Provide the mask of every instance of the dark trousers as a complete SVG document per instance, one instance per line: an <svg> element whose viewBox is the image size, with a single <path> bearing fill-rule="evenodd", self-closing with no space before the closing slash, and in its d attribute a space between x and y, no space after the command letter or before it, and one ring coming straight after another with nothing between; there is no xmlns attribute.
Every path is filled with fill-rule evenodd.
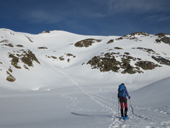
<svg viewBox="0 0 170 128"><path fill-rule="evenodd" d="M121 109L121 117L127 116L128 107L127 103L127 99L122 97L119 98ZM124 108L125 108L125 109L124 110Z"/></svg>

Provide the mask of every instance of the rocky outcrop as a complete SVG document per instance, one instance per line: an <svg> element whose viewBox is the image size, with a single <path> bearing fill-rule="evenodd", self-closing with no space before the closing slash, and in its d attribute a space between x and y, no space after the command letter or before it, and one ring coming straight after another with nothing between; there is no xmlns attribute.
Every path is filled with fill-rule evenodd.
<svg viewBox="0 0 170 128"><path fill-rule="evenodd" d="M162 64L170 66L170 60L164 58L160 56L152 56L153 59L159 63Z"/></svg>
<svg viewBox="0 0 170 128"><path fill-rule="evenodd" d="M95 56L90 60L86 63L91 65L92 69L100 69L101 72L113 71L114 72L121 72L123 74L127 74L125 73L131 74L140 73L142 72L139 67L133 67L130 63L133 59L133 61L138 60L140 60L140 58L135 58L129 55L129 53L125 52L124 55L119 55L119 53L116 53L112 52L110 53L105 53L103 57L102 55L100 56ZM116 56L120 56L121 57L121 61L116 60Z"/></svg>
<svg viewBox="0 0 170 128"><path fill-rule="evenodd" d="M140 61L135 64L135 65L140 67L144 70L151 70L155 68L156 67L160 67L160 66L150 61Z"/></svg>
<svg viewBox="0 0 170 128"><path fill-rule="evenodd" d="M163 33L159 33L155 35L158 36L158 39L156 39L157 44L158 43L162 42L166 44L169 44L170 46L170 37L167 36L170 36L170 34Z"/></svg>
<svg viewBox="0 0 170 128"><path fill-rule="evenodd" d="M92 45L92 44L97 42L101 42L102 41L98 39L94 39L91 38L87 39L79 41L76 43L75 44L76 47L88 47Z"/></svg>

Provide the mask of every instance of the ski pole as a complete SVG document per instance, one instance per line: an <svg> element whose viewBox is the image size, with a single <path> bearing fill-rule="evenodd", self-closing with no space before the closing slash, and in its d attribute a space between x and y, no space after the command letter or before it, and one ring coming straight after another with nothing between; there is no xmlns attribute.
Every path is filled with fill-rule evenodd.
<svg viewBox="0 0 170 128"><path fill-rule="evenodd" d="M120 105L119 100L118 98L118 115L119 117L119 112L120 110L119 109Z"/></svg>
<svg viewBox="0 0 170 128"><path fill-rule="evenodd" d="M132 112L133 116L134 115L133 108L131 102L131 100L129 99Z"/></svg>

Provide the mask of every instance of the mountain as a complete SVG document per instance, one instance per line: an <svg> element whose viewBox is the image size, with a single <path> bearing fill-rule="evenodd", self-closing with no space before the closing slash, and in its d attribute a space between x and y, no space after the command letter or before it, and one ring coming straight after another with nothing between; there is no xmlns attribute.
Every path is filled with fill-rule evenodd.
<svg viewBox="0 0 170 128"><path fill-rule="evenodd" d="M45 31L36 35L27 33L17 32L7 29L0 29L0 77L0 85L1 89L28 90L49 90L60 87L76 85L75 80L79 83L86 85L116 85L115 88L117 88L117 84L124 82L132 90L134 90L170 76L170 34L160 33L155 35L141 32L134 33L123 36L94 36L80 35L62 31Z"/></svg>
<svg viewBox="0 0 170 128"><path fill-rule="evenodd" d="M170 34L159 33L155 35L141 32L134 33L123 36L89 36L75 34L63 31L45 31L36 35L27 33L17 32L7 29L0 29L0 99L1 103L0 112L0 127L7 128L57 128L92 128L96 127L101 128L129 127L138 128L163 127L170 128L170 105L169 100L170 88L169 84L170 80ZM125 121L120 119L120 105L117 96L118 85L123 82L125 84L131 97L128 101L128 113L129 119Z"/></svg>

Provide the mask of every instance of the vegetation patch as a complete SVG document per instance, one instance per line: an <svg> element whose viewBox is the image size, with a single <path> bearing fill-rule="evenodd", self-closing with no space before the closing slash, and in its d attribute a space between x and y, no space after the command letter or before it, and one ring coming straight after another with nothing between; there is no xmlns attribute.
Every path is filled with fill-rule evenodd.
<svg viewBox="0 0 170 128"><path fill-rule="evenodd" d="M114 47L114 49L122 50L124 48L118 47Z"/></svg>
<svg viewBox="0 0 170 128"><path fill-rule="evenodd" d="M9 43L7 44L3 44L3 46L14 47L13 44Z"/></svg>
<svg viewBox="0 0 170 128"><path fill-rule="evenodd" d="M123 39L123 37L120 37L116 39L118 41Z"/></svg>
<svg viewBox="0 0 170 128"><path fill-rule="evenodd" d="M12 58L11 62L11 66L12 64L15 68L20 69L22 68L18 65L19 60L20 59L13 54L9 54L9 58Z"/></svg>
<svg viewBox="0 0 170 128"><path fill-rule="evenodd" d="M164 58L160 56L152 56L152 58L160 64L162 64L170 66L170 60Z"/></svg>
<svg viewBox="0 0 170 128"><path fill-rule="evenodd" d="M25 47L22 45L16 45L16 47Z"/></svg>
<svg viewBox="0 0 170 128"><path fill-rule="evenodd" d="M50 31L44 31L41 33L50 33Z"/></svg>
<svg viewBox="0 0 170 128"><path fill-rule="evenodd" d="M25 55L21 58L22 62L28 66L33 66L33 61L37 62L39 65L40 63L36 57L35 54L31 53L33 52L29 50L27 51L26 51Z"/></svg>
<svg viewBox="0 0 170 128"><path fill-rule="evenodd" d="M146 48L140 47L136 47L138 48L131 48L134 49L139 49L149 53L150 54L157 54L154 50Z"/></svg>
<svg viewBox="0 0 170 128"><path fill-rule="evenodd" d="M57 59L57 57L55 56L48 56L46 55L47 58Z"/></svg>
<svg viewBox="0 0 170 128"><path fill-rule="evenodd" d="M7 71L8 76L7 76L6 80L10 82L14 82L16 80L14 76L13 76Z"/></svg>
<svg viewBox="0 0 170 128"><path fill-rule="evenodd" d="M156 67L160 67L160 66L152 62L148 61L140 61L135 64L135 65L140 67L145 70L151 70L155 68Z"/></svg>
<svg viewBox="0 0 170 128"><path fill-rule="evenodd" d="M129 64L125 70L120 73L125 74L127 73L130 74L140 73L144 73L139 69L141 68L135 67L134 67Z"/></svg>
<svg viewBox="0 0 170 128"><path fill-rule="evenodd" d="M11 68L9 68L8 71L12 73L13 72Z"/></svg>
<svg viewBox="0 0 170 128"><path fill-rule="evenodd" d="M30 69L25 65L24 64L24 68L28 70Z"/></svg>
<svg viewBox="0 0 170 128"><path fill-rule="evenodd" d="M8 43L8 40L3 40L1 41L0 42L1 43Z"/></svg>
<svg viewBox="0 0 170 128"><path fill-rule="evenodd" d="M117 41L120 40L127 39L137 41L142 41L140 40L135 36L149 36L149 34L148 33L140 32L136 32L131 34L125 35L116 39Z"/></svg>
<svg viewBox="0 0 170 128"><path fill-rule="evenodd" d="M38 47L38 49L49 49L46 47Z"/></svg>
<svg viewBox="0 0 170 128"><path fill-rule="evenodd" d="M65 60L63 56L59 57L59 59L60 61L64 61Z"/></svg>
<svg viewBox="0 0 170 128"><path fill-rule="evenodd" d="M114 41L114 39L112 39L108 41L107 44L113 43Z"/></svg>
<svg viewBox="0 0 170 128"><path fill-rule="evenodd" d="M23 53L19 54L15 54L17 55L9 53L9 58L12 58L11 62L11 66L12 65L16 68L20 69L21 68L18 64L20 61L27 65L28 66L33 66L33 61L34 61L40 64L40 63L36 57L35 54L31 53L33 52L29 50L26 51L22 50L19 51Z"/></svg>
<svg viewBox="0 0 170 128"><path fill-rule="evenodd" d="M51 58L56 59L58 58L54 56L50 56L52 57Z"/></svg>
<svg viewBox="0 0 170 128"><path fill-rule="evenodd" d="M76 43L75 44L76 47L88 47L92 45L92 44L97 42L101 42L101 40L97 39L90 38L88 39L87 39L79 41Z"/></svg>
<svg viewBox="0 0 170 128"><path fill-rule="evenodd" d="M31 42L33 42L30 37L29 37L25 35L26 38Z"/></svg>
<svg viewBox="0 0 170 128"><path fill-rule="evenodd" d="M62 61L67 60L68 64L70 61L72 56L72 58L73 58L77 57L76 56L70 53L67 53L66 55L66 53L63 55L59 57L53 56L47 56L46 54L46 57L50 59L50 58L54 60L57 60Z"/></svg>
<svg viewBox="0 0 170 128"><path fill-rule="evenodd" d="M144 36L149 36L149 34L148 33L140 32L136 32L129 35L132 36L138 35L139 37L139 35Z"/></svg>
<svg viewBox="0 0 170 128"><path fill-rule="evenodd" d="M111 53L105 53L103 57L102 55L100 56L95 56L90 60L86 63L91 65L92 69L100 69L101 72L113 71L114 72L119 72L122 71L120 72L124 74L126 73L131 74L138 73L136 72L140 73L142 72L139 67L134 67L130 65L130 61L133 60L134 60L138 59L127 55L127 53L123 55L122 56L121 61L117 61L115 55L118 54L113 52Z"/></svg>
<svg viewBox="0 0 170 128"><path fill-rule="evenodd" d="M71 55L74 59L76 56L70 53L65 54L70 57Z"/></svg>

